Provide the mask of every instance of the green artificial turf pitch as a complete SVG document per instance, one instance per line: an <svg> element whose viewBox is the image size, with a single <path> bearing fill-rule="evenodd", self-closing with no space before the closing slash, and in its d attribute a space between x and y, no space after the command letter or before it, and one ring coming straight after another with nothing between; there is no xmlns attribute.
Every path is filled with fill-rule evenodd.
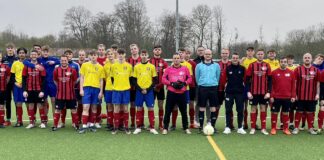
<svg viewBox="0 0 324 160"><path fill-rule="evenodd" d="M69 160L73 159L88 160L99 160L103 159L124 160L214 160L219 158L205 136L197 133L197 130L192 130L193 135L185 135L181 129L181 118L178 116L177 126L177 130L171 132L167 135L152 135L147 130L138 135L127 135L123 132L120 132L116 135L112 135L104 129L100 129L95 133L90 132L80 135L71 127L70 111L67 112L66 128L53 132L50 130L53 120L49 121L49 125L47 129L41 129L37 127L32 129L7 127L0 130L0 156L2 160L16 159L33 160ZM220 117L217 121L217 129L220 132L212 137L226 158L230 160L251 160L256 159L271 160L282 159L286 160L315 159L324 159L324 135L310 135L305 131L301 131L299 135L285 136L279 130L275 136L264 136L259 132L255 135L240 135L235 132L229 135L222 134L225 125L224 110L224 106L221 108ZM24 109L24 120L28 119L26 109ZM13 109L12 117L15 118L15 109ZM267 126L270 127L270 119L268 118ZM24 126L28 125L28 121L24 121ZM156 117L156 128L159 120ZM16 119L12 119L13 125ZM146 117L145 124L148 124Z"/></svg>

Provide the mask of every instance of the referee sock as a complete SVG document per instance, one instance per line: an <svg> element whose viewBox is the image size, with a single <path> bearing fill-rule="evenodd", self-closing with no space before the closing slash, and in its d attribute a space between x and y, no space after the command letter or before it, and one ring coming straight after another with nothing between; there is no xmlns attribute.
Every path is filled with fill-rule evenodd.
<svg viewBox="0 0 324 160"><path fill-rule="evenodd" d="M210 114L211 124L215 129L215 126L217 118L217 110L216 112L211 112Z"/></svg>
<svg viewBox="0 0 324 160"><path fill-rule="evenodd" d="M62 113L54 113L54 124L53 124L55 128L56 126L57 128L58 124L60 118L60 114Z"/></svg>
<svg viewBox="0 0 324 160"><path fill-rule="evenodd" d="M199 118L200 128L203 128L204 120L204 111L199 111Z"/></svg>
<svg viewBox="0 0 324 160"><path fill-rule="evenodd" d="M276 129L277 123L277 118L278 114L276 113L271 113L271 129Z"/></svg>
<svg viewBox="0 0 324 160"><path fill-rule="evenodd" d="M261 123L261 129L266 129L266 119L267 113L266 112L262 112L262 110L260 115Z"/></svg>
<svg viewBox="0 0 324 160"><path fill-rule="evenodd" d="M17 114L16 112L17 115L17 121L18 123L22 123L23 121L22 122L23 109L21 105L17 106L16 107L17 112L16 110Z"/></svg>
<svg viewBox="0 0 324 160"><path fill-rule="evenodd" d="M66 114L66 108L63 108L61 111L61 121L64 125L65 124Z"/></svg>
<svg viewBox="0 0 324 160"><path fill-rule="evenodd" d="M220 107L216 107L215 115L216 121L218 119Z"/></svg>
<svg viewBox="0 0 324 160"><path fill-rule="evenodd" d="M172 113L172 126L176 126L176 123L178 115L178 108L177 110L173 110Z"/></svg>
<svg viewBox="0 0 324 160"><path fill-rule="evenodd" d="M0 109L0 125L3 125L4 124L4 120L5 110L4 109Z"/></svg>

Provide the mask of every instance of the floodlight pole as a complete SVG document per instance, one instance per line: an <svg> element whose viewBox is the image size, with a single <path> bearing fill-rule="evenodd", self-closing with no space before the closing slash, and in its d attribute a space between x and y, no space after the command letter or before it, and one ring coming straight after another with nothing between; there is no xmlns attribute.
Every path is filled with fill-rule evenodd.
<svg viewBox="0 0 324 160"><path fill-rule="evenodd" d="M176 51L174 52L177 52L179 48L179 8L178 10L179 6L178 0L176 0L176 38L175 36L176 40Z"/></svg>

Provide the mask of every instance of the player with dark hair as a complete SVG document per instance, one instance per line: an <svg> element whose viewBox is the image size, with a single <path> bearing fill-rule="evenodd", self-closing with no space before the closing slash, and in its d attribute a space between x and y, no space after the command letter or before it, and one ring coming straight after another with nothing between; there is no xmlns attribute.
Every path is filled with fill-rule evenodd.
<svg viewBox="0 0 324 160"><path fill-rule="evenodd" d="M38 108L39 108L40 112L41 123L40 128L46 128L46 115L43 103L44 103L44 94L46 79L45 81L46 74L45 70L40 70L36 68L32 68L25 65L22 73L23 93L26 103L28 103L28 114L30 122L30 124L25 128L30 129L35 127L35 115L34 108L36 103ZM37 52L38 51L34 50L30 52L30 63L34 64L34 65L40 65L40 67L43 67L39 64L38 64L37 57Z"/></svg>
<svg viewBox="0 0 324 160"><path fill-rule="evenodd" d="M153 48L153 56L149 61L150 63L154 65L157 73L158 82L157 85L154 86L154 99L157 99L158 103L158 107L159 111L158 110L159 128L161 130L163 130L163 120L164 110L163 105L165 98L165 93L164 86L162 82L162 78L164 71L168 66L167 62L162 58L161 59L162 50L162 46L160 45L155 45Z"/></svg>
<svg viewBox="0 0 324 160"><path fill-rule="evenodd" d="M119 127L120 126L121 118L123 118L123 121L125 129L125 133L127 134L131 134L131 133L128 127L129 115L128 109L128 105L130 101L130 94L132 71L132 65L125 61L126 52L124 49L120 48L117 50L118 54L118 59L111 67L111 77L113 86L112 99L112 104L114 104L114 127L112 130L112 134L116 134ZM119 111L123 111L122 113Z"/></svg>
<svg viewBox="0 0 324 160"><path fill-rule="evenodd" d="M69 66L68 57L66 54L70 54L71 52L67 50L61 57L60 60L61 65L54 70L53 76L57 89L57 93L55 101L55 105L54 122L52 129L52 131L56 131L58 127L58 123L60 118L62 108L63 109L71 109L72 122L72 126L78 129L78 124L77 109L76 111L77 106L75 98L75 92L74 87L77 81L78 77L77 71L73 68L74 67ZM65 110L65 114L66 116L66 112Z"/></svg>
<svg viewBox="0 0 324 160"><path fill-rule="evenodd" d="M244 83L245 73L245 68L239 64L239 57L238 53L233 53L232 56L231 63L226 69L223 77L226 83L225 92L225 98L226 120L226 128L225 128L223 133L226 134L230 134L231 132L231 120L233 117L233 111L232 109L235 101L236 108L237 114L237 120L238 128L237 133L242 134L246 134L246 132L243 128L242 124L243 120L244 98L244 89L245 85Z"/></svg>
<svg viewBox="0 0 324 160"><path fill-rule="evenodd" d="M44 103L45 107L40 107L40 108L35 106L34 109L39 108L39 110L45 110L46 121L45 124L47 123L47 119L48 119L47 115L48 115L49 104L47 100L48 95L49 96L52 107L52 113L54 113L55 107L56 85L54 84L53 77L53 72L55 68L55 66L59 64L59 59L53 56L50 56L51 53L50 48L50 47L46 45L42 47L41 46L41 51L35 50L38 52L36 53L41 53L41 57L38 57L37 59L38 63L34 64L29 61L31 60L26 60L23 62L25 66L27 66L33 69L36 69L42 71L45 67L46 77L46 86L44 92L45 95L44 96L45 101ZM42 112L44 111L39 111Z"/></svg>
<svg viewBox="0 0 324 160"><path fill-rule="evenodd" d="M1 52L0 54L0 128L3 128L4 126L5 119L4 118L5 113L4 108L5 100L6 96L5 92L6 94L7 85L9 81L10 77L10 69L7 64L2 63L3 56ZM21 116L18 122L17 120L17 123L21 124L22 122Z"/></svg>
<svg viewBox="0 0 324 160"><path fill-rule="evenodd" d="M141 131L141 127L143 126L144 118L143 104L145 103L148 109L149 129L150 133L154 134L158 134L154 127L155 122L154 121L155 117L154 116L154 97L153 88L156 84L157 82L157 76L155 66L149 62L148 61L149 54L146 50L142 50L140 55L141 59L141 63L136 65L135 64L134 71L134 75L133 75L136 88L136 93L135 104L137 108L136 119L136 123L137 127L133 133L134 134L139 134Z"/></svg>
<svg viewBox="0 0 324 160"><path fill-rule="evenodd" d="M294 71L289 70L287 67L287 58L283 56L280 60L279 65L280 63L280 68L276 69L272 72L272 88L270 102L272 103L271 110L271 123L272 121L271 130L271 134L274 135L276 134L277 126L277 122L278 112L280 112L280 110L282 114L283 132L284 134L289 135L291 134L288 128L289 121L289 117L288 114L291 104L295 101L296 97L296 85Z"/></svg>
<svg viewBox="0 0 324 160"><path fill-rule="evenodd" d="M6 94L5 92L6 97L5 101L6 115L6 119L4 125L5 126L10 126L11 124L11 105L12 95L15 84L11 83L13 82L11 80L7 85L6 90ZM8 64L9 68L11 68L14 62L18 59L15 54L15 50L16 48L14 44L12 43L7 43L5 47L6 47L6 55L3 57L2 62L6 64ZM25 54L27 54L27 49L26 52Z"/></svg>
<svg viewBox="0 0 324 160"><path fill-rule="evenodd" d="M73 62L72 58L73 60L73 51L70 49L68 49L64 51L64 55L66 56L61 55L63 56L60 57L64 56L62 57L67 57L68 62L68 66L75 70L77 75L77 80L76 78L75 84L79 83L79 78L78 80L80 67L78 63L74 62ZM60 109L61 111L61 123L56 127L61 128L65 127L66 112L66 108ZM73 124L75 128L76 125L77 124ZM70 111L75 111L70 108L68 108L72 110ZM73 96L75 97L75 93Z"/></svg>
<svg viewBox="0 0 324 160"><path fill-rule="evenodd" d="M188 128L187 102L187 97L186 93L187 89L186 86L192 82L192 78L189 71L187 67L182 66L180 63L181 59L179 55L175 54L174 56L173 54L173 64L166 69L163 75L162 80L163 84L167 85L167 91L168 89L165 108L164 123L164 128L162 132L164 135L168 133L169 124L170 120L170 116L172 112L176 105L177 105L181 113L182 119L183 130L184 130L186 134L191 134L190 130Z"/></svg>
<svg viewBox="0 0 324 160"><path fill-rule="evenodd" d="M17 50L17 54L19 59L12 64L11 69L11 74L9 84L13 84L13 94L14 100L16 107L17 122L14 127L22 127L23 125L22 117L23 113L22 103L24 102L22 84L22 73L24 66L23 61L25 60L27 52L27 49L23 48L20 48Z"/></svg>

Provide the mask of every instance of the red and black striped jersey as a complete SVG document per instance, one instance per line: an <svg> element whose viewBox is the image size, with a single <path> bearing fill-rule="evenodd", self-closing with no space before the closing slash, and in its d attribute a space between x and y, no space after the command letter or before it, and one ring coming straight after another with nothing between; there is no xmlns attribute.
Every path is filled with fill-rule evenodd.
<svg viewBox="0 0 324 160"><path fill-rule="evenodd" d="M319 81L320 76L320 72L316 67L312 66L308 67L308 68L303 65L300 65L302 66L298 66L295 70L296 84L297 91L296 89L297 99L299 100L314 101L317 91L317 85Z"/></svg>
<svg viewBox="0 0 324 160"><path fill-rule="evenodd" d="M56 68L55 69L53 73L54 81L55 81L57 86L57 90L56 99L61 100L74 100L75 98L75 94L74 87L75 83L77 80L77 74L76 70L70 67L64 68L62 68L61 66Z"/></svg>
<svg viewBox="0 0 324 160"><path fill-rule="evenodd" d="M5 91L7 86L7 81L10 76L10 69L8 65L2 63L1 65L0 63L0 91Z"/></svg>
<svg viewBox="0 0 324 160"><path fill-rule="evenodd" d="M26 77L26 90L29 91L41 91L42 89L42 77L44 78L46 75L46 70L41 71L36 68L32 68L25 66L24 67L22 74L23 77Z"/></svg>
<svg viewBox="0 0 324 160"><path fill-rule="evenodd" d="M168 64L164 59L160 58L154 58L154 57L150 59L149 62L155 66L158 78L158 83L156 87L156 88L161 89L163 86L162 82L162 78L164 71L168 66Z"/></svg>
<svg viewBox="0 0 324 160"><path fill-rule="evenodd" d="M136 64L142 63L141 62L141 57L136 58L138 59L134 59L131 57L127 59L127 62L131 64L133 68Z"/></svg>
<svg viewBox="0 0 324 160"><path fill-rule="evenodd" d="M219 84L219 91L224 91L226 82L226 78L224 78L226 75L226 69L230 64L231 66L231 62L229 61L226 63L225 63L221 61L218 62L218 63L220 67L221 70Z"/></svg>
<svg viewBox="0 0 324 160"><path fill-rule="evenodd" d="M268 78L271 77L271 69L269 64L265 62L260 62L256 61L256 62L251 63L248 68L246 76L249 77L250 77L251 84L250 91L252 94L253 95L263 95L269 92L268 83Z"/></svg>

